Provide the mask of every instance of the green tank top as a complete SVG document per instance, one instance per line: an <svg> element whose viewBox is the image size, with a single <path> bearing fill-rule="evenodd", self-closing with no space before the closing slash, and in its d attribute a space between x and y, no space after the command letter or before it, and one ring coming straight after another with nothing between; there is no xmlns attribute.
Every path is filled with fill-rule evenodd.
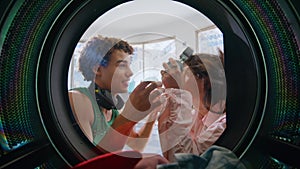
<svg viewBox="0 0 300 169"><path fill-rule="evenodd" d="M105 117L103 113L99 107L94 96L90 93L89 89L87 88L79 87L81 88L75 88L71 90L76 90L86 95L90 100L91 101L94 113L94 121L92 127L93 138L93 142L96 146L97 145L106 133L110 126L111 126L118 115L119 113L117 109L112 109L112 116L110 121L106 121Z"/></svg>

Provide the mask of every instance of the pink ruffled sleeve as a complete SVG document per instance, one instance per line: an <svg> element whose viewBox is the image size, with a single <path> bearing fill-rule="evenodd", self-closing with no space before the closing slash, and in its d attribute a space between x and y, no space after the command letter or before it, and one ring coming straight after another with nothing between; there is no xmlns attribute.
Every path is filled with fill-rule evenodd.
<svg viewBox="0 0 300 169"><path fill-rule="evenodd" d="M174 152L182 149L179 147L182 147L181 142L184 138L189 136L190 131L193 125L196 114L192 107L192 98L191 94L187 91L179 89L168 89L166 92L170 98L171 103L170 107L165 109L160 116L158 122L158 127L160 139L161 146L163 153L165 157L172 161Z"/></svg>
<svg viewBox="0 0 300 169"><path fill-rule="evenodd" d="M221 135L224 131L226 127L226 114L217 114L210 112L200 120L197 115L198 115L192 107L192 98L190 93L184 90L178 89L173 89L168 91L171 98L172 104L163 112L159 118L158 128L160 137L160 141L163 154L170 162L175 161L174 153L191 153L199 155L203 153L206 149L213 145L215 142Z"/></svg>

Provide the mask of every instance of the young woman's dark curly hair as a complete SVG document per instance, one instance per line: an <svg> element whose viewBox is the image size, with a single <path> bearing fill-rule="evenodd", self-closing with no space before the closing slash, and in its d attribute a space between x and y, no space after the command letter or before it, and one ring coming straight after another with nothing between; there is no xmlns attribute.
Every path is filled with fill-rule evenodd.
<svg viewBox="0 0 300 169"><path fill-rule="evenodd" d="M224 100L226 96L226 84L224 68L223 66L224 62L224 57L223 53L219 50L219 57L218 55L206 54L200 53L192 55L185 60L184 63L189 67L193 74L197 79L204 79L204 87L206 91L203 101L204 105L209 111L211 107L212 106L221 100ZM215 91L214 92L214 99L212 99L212 87Z"/></svg>

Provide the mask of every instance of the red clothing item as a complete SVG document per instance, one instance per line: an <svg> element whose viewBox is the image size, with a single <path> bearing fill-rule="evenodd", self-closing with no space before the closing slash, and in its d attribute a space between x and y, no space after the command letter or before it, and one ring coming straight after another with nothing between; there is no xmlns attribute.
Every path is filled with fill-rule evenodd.
<svg viewBox="0 0 300 169"><path fill-rule="evenodd" d="M122 168L123 169L133 169L138 162L142 159L142 155L138 152L134 151L124 151L122 152L117 152L109 153L95 157L86 161L80 163L73 167L72 169L97 169L101 168L118 169Z"/></svg>

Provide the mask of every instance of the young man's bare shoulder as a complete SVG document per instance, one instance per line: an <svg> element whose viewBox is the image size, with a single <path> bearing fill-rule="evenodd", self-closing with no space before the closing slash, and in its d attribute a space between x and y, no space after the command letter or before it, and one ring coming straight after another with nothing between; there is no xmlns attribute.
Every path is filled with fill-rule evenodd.
<svg viewBox="0 0 300 169"><path fill-rule="evenodd" d="M70 99L75 100L76 100L76 102L80 101L82 104L85 103L91 103L90 99L88 98L89 97L79 91L75 90L72 90L68 92L69 96Z"/></svg>

